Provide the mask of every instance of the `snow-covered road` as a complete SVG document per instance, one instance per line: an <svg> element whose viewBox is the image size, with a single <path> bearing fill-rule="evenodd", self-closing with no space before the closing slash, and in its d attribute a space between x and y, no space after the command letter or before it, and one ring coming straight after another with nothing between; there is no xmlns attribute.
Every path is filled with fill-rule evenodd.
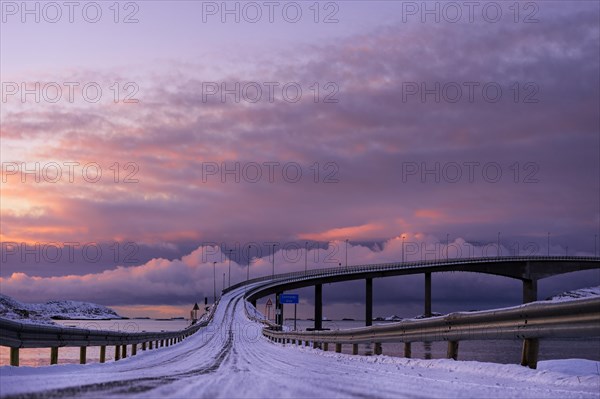
<svg viewBox="0 0 600 399"><path fill-rule="evenodd" d="M436 397L500 398L514 397L543 398L600 398L600 363L582 360L541 362L537 371L518 366L464 361L406 359L383 356L352 356L303 347L285 346L273 343L261 336L262 325L248 319L244 312L243 289L224 295L209 326L175 346L150 351L138 352L137 356L106 364L66 365L43 367L0 367L0 393L3 398L21 394L31 398L66 397L157 397L176 398L221 397L227 398L248 397Z"/></svg>

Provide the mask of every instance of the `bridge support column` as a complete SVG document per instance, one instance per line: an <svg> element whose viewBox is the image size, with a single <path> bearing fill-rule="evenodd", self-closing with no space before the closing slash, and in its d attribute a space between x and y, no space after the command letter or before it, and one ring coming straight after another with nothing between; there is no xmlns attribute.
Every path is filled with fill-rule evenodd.
<svg viewBox="0 0 600 399"><path fill-rule="evenodd" d="M372 326L373 302L373 283L372 278L366 278L366 299L365 304L366 308L365 309L365 326Z"/></svg>
<svg viewBox="0 0 600 399"><path fill-rule="evenodd" d="M123 345L122 346L122 357L124 360L127 356L127 345L125 344Z"/></svg>
<svg viewBox="0 0 600 399"><path fill-rule="evenodd" d="M322 284L316 284L315 287L315 298L314 319L314 330L322 330Z"/></svg>
<svg viewBox="0 0 600 399"><path fill-rule="evenodd" d="M335 346L335 352L337 353L341 353L342 349L342 344L340 343L336 343Z"/></svg>
<svg viewBox="0 0 600 399"><path fill-rule="evenodd" d="M450 359L457 360L458 356L458 353L459 341L448 341L448 343L447 358Z"/></svg>
<svg viewBox="0 0 600 399"><path fill-rule="evenodd" d="M405 342L404 345L404 357L407 358L411 358L412 354L411 353L411 342Z"/></svg>
<svg viewBox="0 0 600 399"><path fill-rule="evenodd" d="M106 346L104 345L100 347L100 360L99 358L100 363L105 363L106 359Z"/></svg>
<svg viewBox="0 0 600 399"><path fill-rule="evenodd" d="M429 273L431 272L425 273L425 295L424 293L425 306L424 313L425 317L430 317L432 313L431 310L431 273Z"/></svg>
<svg viewBox="0 0 600 399"><path fill-rule="evenodd" d="M133 356L137 355L137 344L132 344L132 346L131 355Z"/></svg>
<svg viewBox="0 0 600 399"><path fill-rule="evenodd" d="M535 338L530 339L525 339L523 343L523 348L522 352L521 365L526 366L533 369L537 369L537 364L539 348L539 340Z"/></svg>
<svg viewBox="0 0 600 399"><path fill-rule="evenodd" d="M120 345L116 345L115 348L115 353L114 360L116 361L120 360L121 356L121 350Z"/></svg>
<svg viewBox="0 0 600 399"><path fill-rule="evenodd" d="M358 353L358 344L352 344L352 353L353 355L357 355Z"/></svg>
<svg viewBox="0 0 600 399"><path fill-rule="evenodd" d="M324 342L323 345L323 346L322 350L324 351L328 351L328 342Z"/></svg>
<svg viewBox="0 0 600 399"><path fill-rule="evenodd" d="M536 301L537 299L537 280L536 280L526 279L528 280L523 280L523 303L527 303Z"/></svg>

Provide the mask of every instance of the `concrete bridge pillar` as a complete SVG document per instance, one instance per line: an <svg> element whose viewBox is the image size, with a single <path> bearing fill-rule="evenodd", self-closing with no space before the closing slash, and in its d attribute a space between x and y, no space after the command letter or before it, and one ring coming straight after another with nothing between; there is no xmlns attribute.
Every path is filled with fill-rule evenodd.
<svg viewBox="0 0 600 399"><path fill-rule="evenodd" d="M283 305L280 301L280 297L282 294L282 292L280 292L276 294L276 303L275 310L276 314L275 319L276 324L282 326L283 324Z"/></svg>
<svg viewBox="0 0 600 399"><path fill-rule="evenodd" d="M523 280L523 303L527 303L537 301L537 280L529 279L525 279L527 280Z"/></svg>
<svg viewBox="0 0 600 399"><path fill-rule="evenodd" d="M431 300L431 273L426 271L425 276L425 292L424 296L425 306L424 313L425 317L429 317L432 315L431 306L432 301Z"/></svg>
<svg viewBox="0 0 600 399"><path fill-rule="evenodd" d="M373 285L372 278L366 278L366 298L365 321L365 326L371 326L373 317L372 318L373 312Z"/></svg>
<svg viewBox="0 0 600 399"><path fill-rule="evenodd" d="M314 320L314 330L322 330L322 284L316 284L315 287L315 297Z"/></svg>

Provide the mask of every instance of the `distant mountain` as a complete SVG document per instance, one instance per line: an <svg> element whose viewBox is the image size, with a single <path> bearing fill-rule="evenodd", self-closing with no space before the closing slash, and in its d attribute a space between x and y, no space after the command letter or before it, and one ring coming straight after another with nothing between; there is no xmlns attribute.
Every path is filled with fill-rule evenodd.
<svg viewBox="0 0 600 399"><path fill-rule="evenodd" d="M591 297L600 296L600 286L591 287L575 290L565 292L546 299L547 300L558 302Z"/></svg>
<svg viewBox="0 0 600 399"><path fill-rule="evenodd" d="M16 300L12 297L0 294L0 318L3 318L25 323L36 324L55 324L51 319L85 319L95 320L108 319L123 319L113 310L104 306L91 303L72 301L52 301L41 304L24 303Z"/></svg>

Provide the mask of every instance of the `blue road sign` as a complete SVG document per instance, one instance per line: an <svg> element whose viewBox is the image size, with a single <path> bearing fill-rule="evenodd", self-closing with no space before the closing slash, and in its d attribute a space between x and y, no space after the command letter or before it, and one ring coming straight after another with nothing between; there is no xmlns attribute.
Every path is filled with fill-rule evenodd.
<svg viewBox="0 0 600 399"><path fill-rule="evenodd" d="M279 300L281 304L295 304L299 303L299 294L282 294L279 296Z"/></svg>

